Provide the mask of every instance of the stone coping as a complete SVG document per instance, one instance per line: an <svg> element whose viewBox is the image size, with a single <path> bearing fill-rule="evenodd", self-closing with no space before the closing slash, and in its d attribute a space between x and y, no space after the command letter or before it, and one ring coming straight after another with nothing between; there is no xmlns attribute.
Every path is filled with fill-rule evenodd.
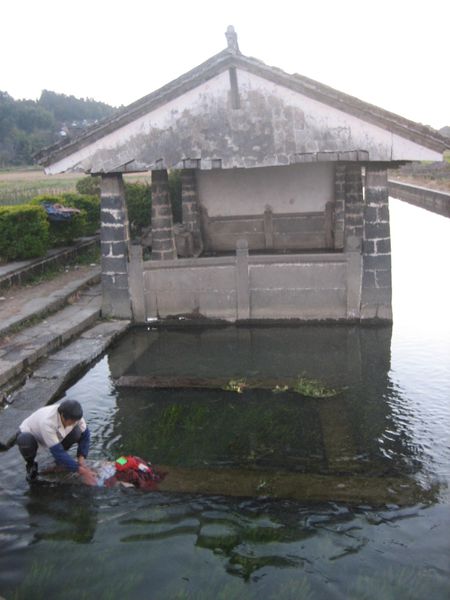
<svg viewBox="0 0 450 600"><path fill-rule="evenodd" d="M249 264L296 264L300 263L304 264L315 263L345 263L348 259L348 253L341 252L329 253L323 253L279 254L248 254L248 260ZM231 254L227 256L188 258L180 258L173 260L148 260L143 262L143 266L144 270L155 270L163 268L176 268L216 266L230 266L236 264L236 254Z"/></svg>

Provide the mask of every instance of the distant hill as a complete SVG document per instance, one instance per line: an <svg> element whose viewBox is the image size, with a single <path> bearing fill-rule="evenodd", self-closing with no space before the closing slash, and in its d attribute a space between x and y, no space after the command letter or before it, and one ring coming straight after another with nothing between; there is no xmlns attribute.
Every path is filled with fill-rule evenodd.
<svg viewBox="0 0 450 600"><path fill-rule="evenodd" d="M439 131L443 136L450 138L450 126L444 126L446 127L442 127Z"/></svg>
<svg viewBox="0 0 450 600"><path fill-rule="evenodd" d="M75 97L44 90L38 101L28 100L16 100L7 93L0 91L0 168L17 165L33 165L32 155L42 148L58 141L63 137L78 133L100 120L112 114L117 109L104 103L89 99L80 99Z"/></svg>

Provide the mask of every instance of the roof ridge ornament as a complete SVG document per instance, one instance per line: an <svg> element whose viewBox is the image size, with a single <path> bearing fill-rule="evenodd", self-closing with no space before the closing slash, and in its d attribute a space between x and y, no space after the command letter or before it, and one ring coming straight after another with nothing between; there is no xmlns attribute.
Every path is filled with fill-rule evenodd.
<svg viewBox="0 0 450 600"><path fill-rule="evenodd" d="M227 41L228 46L228 50L234 54L240 54L238 43L237 35L233 26L229 25L225 34Z"/></svg>

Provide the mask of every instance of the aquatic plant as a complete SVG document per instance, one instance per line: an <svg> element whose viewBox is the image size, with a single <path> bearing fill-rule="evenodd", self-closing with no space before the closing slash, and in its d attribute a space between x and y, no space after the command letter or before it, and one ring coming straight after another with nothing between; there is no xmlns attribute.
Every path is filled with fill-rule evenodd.
<svg viewBox="0 0 450 600"><path fill-rule="evenodd" d="M303 376L298 378L291 389L295 392L304 396L315 398L327 398L335 396L340 392L333 388L326 387L323 383L318 380L312 379Z"/></svg>
<svg viewBox="0 0 450 600"><path fill-rule="evenodd" d="M289 386L287 385L277 385L271 390L275 393L280 393L284 392L289 391Z"/></svg>
<svg viewBox="0 0 450 600"><path fill-rule="evenodd" d="M232 379L228 381L228 382L223 388L224 390L229 391L233 391L238 393L242 393L247 387L247 385L245 379L238 379L236 380Z"/></svg>
<svg viewBox="0 0 450 600"><path fill-rule="evenodd" d="M231 379L222 388L223 390L241 393L246 390L255 389L268 389L275 393L282 393L292 391L307 397L316 398L325 398L332 397L338 394L338 390L328 387L322 382L318 380L309 378L305 376L299 376L295 381L289 380L285 383L281 380L279 384L272 380L261 380Z"/></svg>

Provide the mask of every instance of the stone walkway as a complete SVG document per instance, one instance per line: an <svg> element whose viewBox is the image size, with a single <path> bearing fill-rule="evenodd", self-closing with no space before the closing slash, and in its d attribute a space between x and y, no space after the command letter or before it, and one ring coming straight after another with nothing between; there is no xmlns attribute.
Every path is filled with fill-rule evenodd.
<svg viewBox="0 0 450 600"><path fill-rule="evenodd" d="M105 351L111 342L128 328L129 321L100 321L101 309L100 266L73 267L51 279L35 285L15 287L0 292L0 396L4 405L0 410L0 449L7 449L13 439L21 421L33 411L57 399L72 380Z"/></svg>

